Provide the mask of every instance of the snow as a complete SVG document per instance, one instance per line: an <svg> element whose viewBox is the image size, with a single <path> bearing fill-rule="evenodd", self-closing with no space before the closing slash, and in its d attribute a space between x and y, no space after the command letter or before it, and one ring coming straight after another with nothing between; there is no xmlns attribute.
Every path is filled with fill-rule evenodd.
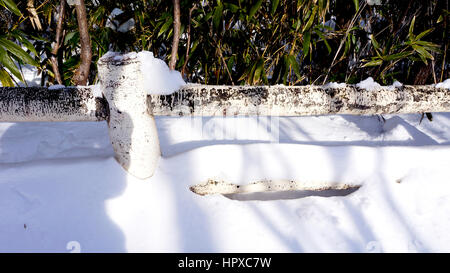
<svg viewBox="0 0 450 273"><path fill-rule="evenodd" d="M183 79L180 72L174 70L170 70L166 63L162 60L154 57L153 53L148 51L132 52L125 54L121 54L117 52L112 52L110 51L103 55L101 59L107 59L112 58L116 61L121 61L119 60L138 58L141 63L141 71L143 72L144 80L144 86L149 94L167 95L177 91L186 84Z"/></svg>
<svg viewBox="0 0 450 273"><path fill-rule="evenodd" d="M333 30L335 30L336 22L336 16L332 15L330 19L331 20L326 21L324 24L324 26L326 26L332 29ZM328 29L322 29L322 31L327 32L330 30Z"/></svg>
<svg viewBox="0 0 450 273"><path fill-rule="evenodd" d="M114 8L111 13L110 16L112 18L113 18L123 13L123 12L122 10L118 8Z"/></svg>
<svg viewBox="0 0 450 273"><path fill-rule="evenodd" d="M14 80L18 84L16 85L24 87L26 86L31 87L36 86L40 86L41 81L41 77L40 73L37 68L28 64L25 64L21 66L22 71L25 82L20 81L20 80L11 73L9 73L10 75ZM6 67L5 70L9 72L9 71ZM2 87L1 81L0 83L0 87Z"/></svg>
<svg viewBox="0 0 450 273"><path fill-rule="evenodd" d="M65 85L55 84L56 85L52 85L47 88L50 90L62 89L66 87Z"/></svg>
<svg viewBox="0 0 450 273"><path fill-rule="evenodd" d="M126 22L118 22L120 21L113 19L115 18L119 15L123 14L122 10L118 8L114 8L109 16L105 25L107 27L111 28L112 30L116 30L123 33L127 32L134 28L135 24L135 22L133 18L128 19Z"/></svg>
<svg viewBox="0 0 450 273"><path fill-rule="evenodd" d="M142 51L136 54L141 63L141 69L144 73L144 80L147 91L150 94L158 94L165 95L170 94L178 90L186 84L183 79L180 72L174 70L170 70L166 63L162 60L154 57L152 52Z"/></svg>
<svg viewBox="0 0 450 273"><path fill-rule="evenodd" d="M139 180L127 174L114 160L105 122L21 123L0 123L0 251L68 252L73 248L86 252L143 252L323 252L429 252L450 251L450 188L448 167L450 163L450 113L435 113L433 122L423 121L419 125L420 115L386 115L386 124L375 117L341 116L196 118L156 117L163 155L155 175L148 180ZM189 187L214 177L235 183L244 184L263 179L292 179L304 181L343 181L361 184L361 188L353 192L329 192L325 193L301 192L236 196L199 196L189 191Z"/></svg>
<svg viewBox="0 0 450 273"><path fill-rule="evenodd" d="M60 122L0 123L0 252L301 252L450 252L450 170L450 113L433 113L433 122L424 119L420 124L420 115L385 115L385 123L377 116L355 116L341 115L298 117L156 117L162 156L154 177L141 181L128 174L114 159L106 122ZM243 185L266 179L287 179L306 182L333 183L337 182L360 185L359 189L318 192L306 191L199 196L189 190L190 186L206 182L210 178ZM131 53L122 55L109 51L104 57L119 61L125 58L140 58L146 87L151 94L166 94L178 90L184 83L179 72L169 70L166 64L149 52ZM381 87L371 77L358 84L359 88L373 90ZM331 82L325 88L343 88L346 84ZM92 85L95 96L101 96L101 86ZM446 80L435 87L448 88L450 81ZM397 81L386 88L393 89L403 86ZM24 75L28 82L34 74ZM49 89L63 88L56 85Z"/></svg>
<svg viewBox="0 0 450 273"><path fill-rule="evenodd" d="M447 79L443 82L439 83L434 86L437 88L443 88L450 89L450 79Z"/></svg>
<svg viewBox="0 0 450 273"><path fill-rule="evenodd" d="M394 81L392 85L389 87L392 89L398 88L403 86L403 84L398 81Z"/></svg>
<svg viewBox="0 0 450 273"><path fill-rule="evenodd" d="M75 5L79 5L80 3L80 1L78 0L67 0L68 5L72 6Z"/></svg>
<svg viewBox="0 0 450 273"><path fill-rule="evenodd" d="M355 85L358 87L358 88L367 90L368 91L375 91L381 88L386 88L393 91L397 88L399 88L403 86L403 84L396 80L397 81L394 81L392 85L386 86L382 86L376 82L374 80L372 77L368 77L368 78L362 81Z"/></svg>
<svg viewBox="0 0 450 273"><path fill-rule="evenodd" d="M79 88L90 88L93 95L96 97L102 98L103 95L101 85L99 84L93 84L95 85L90 85L84 86L80 85L76 87Z"/></svg>
<svg viewBox="0 0 450 273"><path fill-rule="evenodd" d="M344 83L329 82L328 84L327 82L327 84L322 87L326 89L329 88L345 88L347 85Z"/></svg>
<svg viewBox="0 0 450 273"><path fill-rule="evenodd" d="M355 85L359 88L364 89L365 89L369 91L374 91L381 88L381 85L374 81L375 80L371 77L368 77L368 78L362 81Z"/></svg>
<svg viewBox="0 0 450 273"><path fill-rule="evenodd" d="M135 24L135 22L133 18L131 18L127 20L127 21L120 25L117 31L124 33L129 31L134 28Z"/></svg>

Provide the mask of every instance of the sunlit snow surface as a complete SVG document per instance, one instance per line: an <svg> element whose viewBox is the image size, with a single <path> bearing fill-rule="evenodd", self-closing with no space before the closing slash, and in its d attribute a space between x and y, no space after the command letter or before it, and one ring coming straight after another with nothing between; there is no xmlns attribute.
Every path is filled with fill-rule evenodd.
<svg viewBox="0 0 450 273"><path fill-rule="evenodd" d="M421 252L450 251L450 113L433 113L433 123L425 119L420 123L420 115L385 115L385 123L378 116L362 117L353 116L271 117L192 118L158 117L157 122L163 157L154 176L146 180L139 180L127 174L114 160L105 122L19 123L0 123L0 252L7 252L243 252ZM338 182L362 184L361 188L352 193L333 192L321 193L304 192L238 196L198 196L189 191L189 186L204 182L210 178L223 179L229 182L244 184L263 179L289 179L301 181ZM169 94L185 84L178 72L169 70L166 64L149 53L130 53L144 61L143 68L148 93ZM369 77L357 86L363 89L376 90L379 85ZM36 73L30 70L28 85L38 85L40 81ZM449 88L450 81L446 80L435 87ZM345 84L329 83L328 88L345 87ZM93 89L97 97L102 95L97 84ZM396 82L388 88L400 87L402 83Z"/></svg>
<svg viewBox="0 0 450 273"><path fill-rule="evenodd" d="M355 252L402 251L450 251L450 125L450 113L435 113L433 122L424 119L419 126L420 115L385 116L385 124L378 117L334 116L283 118L156 118L163 155L154 177L143 181L128 175L114 160L105 123L0 123L0 251L36 251L67 252L71 250L85 252L138 251L201 252L205 251L274 252L347 251ZM356 182L364 185L346 197L336 192L330 198L308 193L297 195L303 198L291 199L293 194L280 194L263 198L250 196L248 201L233 200L221 195L198 196L189 191L188 186L204 182L207 178L217 178L242 184L261 179L283 179Z"/></svg>

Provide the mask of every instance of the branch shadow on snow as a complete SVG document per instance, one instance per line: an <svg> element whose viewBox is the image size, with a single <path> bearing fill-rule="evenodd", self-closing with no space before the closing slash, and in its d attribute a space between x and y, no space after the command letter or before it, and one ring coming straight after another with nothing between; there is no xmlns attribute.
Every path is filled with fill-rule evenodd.
<svg viewBox="0 0 450 273"><path fill-rule="evenodd" d="M170 188L170 193L174 202L174 207L173 214L168 216L173 218L177 226L176 230L178 234L173 234L178 240L177 252L215 252L220 251L220 247L218 246L216 241L221 237L221 229L215 229L213 224L204 207L197 202L199 200L192 200L190 194L189 189L183 183L187 178L192 176L192 171L195 167L189 159L184 165L179 167L183 170L179 176L181 170L174 170L173 174L169 170L165 170L164 173L169 172L165 177L166 181L164 181Z"/></svg>
<svg viewBox="0 0 450 273"><path fill-rule="evenodd" d="M0 251L13 252L125 252L125 235L109 216L106 207L106 202L120 195L126 187L127 175L111 157L113 153L109 140L105 123L42 122L34 123L14 123L0 134L0 192L2 223L0 227Z"/></svg>
<svg viewBox="0 0 450 273"><path fill-rule="evenodd" d="M0 213L2 220L0 227L0 252L127 252L123 230L110 218L107 207L108 200L114 199L123 193L127 184L127 174L112 157L114 153L109 139L106 122L26 122L9 124L0 134ZM128 134L132 134L134 126L130 126Z"/></svg>
<svg viewBox="0 0 450 273"><path fill-rule="evenodd" d="M279 117L279 128L278 143L330 146L355 145L360 146L414 146L443 145L450 144L450 141L438 142L420 129L397 115L387 119L385 124L375 116L365 116L365 117L346 115L334 116L344 120L346 124L338 124L335 130L345 130L351 127L354 130L359 130L362 134L357 136L335 135L333 129L328 128L326 124L320 124L308 129L316 117ZM191 130L180 134L191 133L204 134L201 136L197 135L193 138L186 137L186 140L171 140L171 132L165 122L171 123L172 117L156 117L156 121L158 125L163 156L171 156L198 148L208 146L230 144L236 144L273 143L273 140L259 137L254 134L248 137L240 138L235 137L227 138L222 137L216 138L204 132L196 132L200 129L186 129ZM220 130L226 131L230 124L220 124L220 118L202 117L196 117L192 119L200 120L201 124L211 123ZM253 122L258 123L257 130L263 130L271 124L266 124L262 121L255 118ZM327 122L333 123L333 118ZM253 118L247 117L251 122ZM302 122L306 122L304 126Z"/></svg>
<svg viewBox="0 0 450 273"><path fill-rule="evenodd" d="M224 194L225 197L232 200L245 201L263 201L284 200L297 199L316 196L321 197L346 196L358 190L358 188L349 188L351 189L339 190L328 190L314 191L310 190L294 191L270 192L244 193L246 194Z"/></svg>
<svg viewBox="0 0 450 273"><path fill-rule="evenodd" d="M379 231L371 229L371 222L366 212L362 211L359 198L350 198L353 192L335 192L318 193L316 192L236 194L225 196L230 202L249 201L244 204L253 211L254 216L259 219L259 222L271 231L272 236L277 237L281 244L286 248L281 251L302 252L302 251L351 251L351 252L383 251L383 246L379 243L380 236L384 235ZM426 145L444 145L448 143L438 142L400 117L395 116L387 120L387 125L379 124L378 129L373 130L374 117L358 118L352 116L343 116L349 123L355 124L361 131L367 132L368 136L381 139L375 141L365 140L338 140L334 141L315 140L297 123L292 122L291 126L282 127L292 121L288 119L280 123L280 143L299 143L299 144L340 146L340 145L362 145L362 146L426 146ZM327 245L320 233L308 228L308 223L302 223L300 216L304 208L315 210L317 214L327 218L330 217L330 213L322 210L320 207L314 208L314 197L333 197L339 198L337 203L343 205L336 209L342 212L350 219L349 225L357 232L354 235L336 225L329 231L330 235L340 238L341 244L338 249L336 245ZM381 187L383 190L382 196L392 214L397 216L397 224L385 223L388 228L390 226L392 229L405 232L408 239L419 242L418 251L426 251L430 249L406 219L403 213L393 198L388 185ZM223 144L271 143L267 140L254 139L203 139L178 142L176 148L168 153L179 153L199 147ZM193 230L202 227L201 231L206 233L208 237L204 238L201 233L188 240L192 242L200 240L209 247L199 249L214 250L219 244L209 244L206 241L220 235L220 230L208 230L216 225L208 219L208 213L199 212L194 218L200 220L189 229ZM335 166L335 177L345 177L345 173L352 172L350 154L341 154L338 158L335 154L329 154L330 162L340 162L332 165ZM246 163L253 168L259 168L262 174L268 171L263 165L258 165L260 159L249 154L246 154ZM382 135L389 134L392 130L400 130L407 133L409 138L396 140L395 137L387 138ZM297 232L287 233L284 231L283 224L300 221L297 225ZM380 172L376 178L376 183L397 183ZM290 131L295 130L304 136L305 141L296 141L289 137ZM265 204L274 202L272 208L278 212L269 214L265 213ZM383 156L378 154L375 161L377 165L375 168L383 168ZM292 173L291 164L285 164L286 167L285 173L287 178ZM159 132L161 138L170 137L165 128ZM303 203L299 203L299 207L293 211L292 206L299 199L305 200ZM162 145L163 151L174 144L167 142ZM196 202L207 202L207 201L196 201L201 198L206 200L211 197L195 197ZM191 169L186 167L186 177L189 177ZM186 225L181 226L183 233L187 235L189 232L184 229ZM281 162L287 160L280 154L278 159ZM179 205L181 211L185 210L182 205ZM300 204L311 204L303 207ZM192 246L189 242L187 245L192 249ZM241 177L245 180L244 172ZM272 215L279 215L276 219ZM268 201L268 202L258 202L258 201Z"/></svg>
<svg viewBox="0 0 450 273"><path fill-rule="evenodd" d="M31 251L64 252L69 251L66 247L70 241L80 242L81 251L118 252L126 251L124 232L108 215L106 201L121 195L126 187L127 175L111 157L112 151L104 124L95 123L80 135L75 124L29 124L23 123L10 125L2 134L0 140L0 213L2 217L0 241L0 251ZM285 194L247 196L246 202L239 202L241 197L225 199L230 205L238 203L250 209L259 226L259 231L277 240L284 248L272 250L293 252L312 251L334 251L339 250L359 252L367 251L367 245L378 240L380 234L375 230L371 230L369 220L351 193L333 192L321 193L297 192ZM215 203L213 198L195 196L184 183L189 177L193 177L196 167L194 157L176 170L158 169L156 176L166 175L169 190L175 202L173 214L167 216L175 219L179 247L179 251L192 252L207 252L224 251L223 241L230 233L227 228L220 225L221 221L243 221L232 214L212 213L205 202ZM393 118L394 127L402 128L412 136L409 140L368 141L347 140L327 141L316 140L297 123L288 120L280 122L280 142L319 145L364 145L373 146L396 145L435 145L439 143L401 119ZM339 238L341 246L329 245L319 231L311 230L309 224L321 218L334 222L330 213L315 205L314 200L321 197L329 197L343 206L334 209L346 212L355 233L349 234L337 224L328 229L329 235ZM381 195L391 211L397 218L397 228L420 243L419 251L430 250L417 231L408 223L386 184ZM235 144L266 143L271 141L254 139L218 140L210 139L181 142L177 144L176 151L181 152L197 147L224 143ZM336 163L334 173L338 179L351 171L349 154L337 155L330 153L329 160ZM245 166L257 169L263 174L269 173L256 154L246 154ZM225 244L231 249L256 251L256 247L247 245L243 242L232 241ZM280 153L277 159L284 164L286 177L293 173L293 166ZM170 135L164 130L158 130L163 150L172 144L163 140ZM359 124L361 129L373 133L373 128L362 121L348 119L352 123ZM289 137L293 130L304 136L305 141L297 141ZM396 183L380 173L376 179L380 183ZM383 154L377 154L378 168L383 168ZM24 153L21 159L20 154L28 148L29 143L36 153ZM19 166L26 166L28 174L18 173ZM295 227L294 232L286 232L285 224ZM248 236L256 236L248 230L239 230L240 233L249 232ZM27 182L21 176L34 177ZM245 180L245 167L240 173ZM55 159L59 154L64 159ZM73 146L74 139L80 140ZM269 214L268 209L277 211ZM94 140L93 147L88 146ZM144 181L151 184L156 181ZM316 217L310 216L313 211ZM65 151L58 153L58 149ZM14 159L8 162L7 158ZM100 156L92 158L96 154Z"/></svg>

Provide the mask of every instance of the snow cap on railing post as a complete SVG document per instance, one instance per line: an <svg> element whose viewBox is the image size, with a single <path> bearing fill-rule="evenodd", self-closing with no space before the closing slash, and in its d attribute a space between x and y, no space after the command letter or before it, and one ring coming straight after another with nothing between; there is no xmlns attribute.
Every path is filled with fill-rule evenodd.
<svg viewBox="0 0 450 273"><path fill-rule="evenodd" d="M116 160L132 175L142 179L151 177L154 173L161 155L157 130L154 118L150 110L147 105L147 92L144 85L144 78L142 74L140 62L136 54L130 54L122 55L110 52L104 55L98 62L98 69L100 84L109 106L110 113L108 122L110 139L115 153Z"/></svg>

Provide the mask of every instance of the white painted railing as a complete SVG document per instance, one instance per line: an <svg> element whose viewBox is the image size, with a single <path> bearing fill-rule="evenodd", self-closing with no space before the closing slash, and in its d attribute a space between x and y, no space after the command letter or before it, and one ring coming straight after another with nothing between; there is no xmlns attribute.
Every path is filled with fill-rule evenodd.
<svg viewBox="0 0 450 273"><path fill-rule="evenodd" d="M147 95L143 80L143 76L138 58L107 59L103 58L98 63L99 79L104 98L95 97L91 87L69 87L58 89L35 87L0 88L0 122L45 121L100 121L104 120L108 121L110 139L118 162L131 174L142 179L152 176L157 166L160 155L159 141L154 116L183 116L187 115L200 116L227 116L242 115L291 116L341 114L364 115L390 113L450 112L450 90L431 86L418 86L382 87L373 91L361 89L354 85L338 86L238 86L222 86L188 85L170 95Z"/></svg>

